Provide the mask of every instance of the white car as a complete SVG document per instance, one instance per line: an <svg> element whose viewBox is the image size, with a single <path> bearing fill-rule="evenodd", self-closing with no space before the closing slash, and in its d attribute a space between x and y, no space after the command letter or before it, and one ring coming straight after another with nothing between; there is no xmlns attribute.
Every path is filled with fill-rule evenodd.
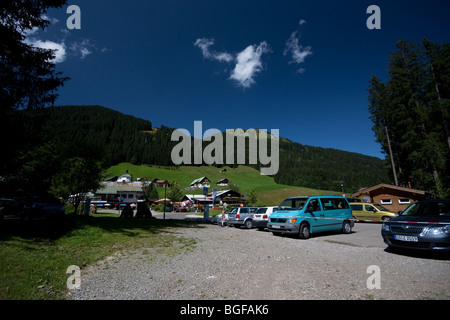
<svg viewBox="0 0 450 320"><path fill-rule="evenodd" d="M253 216L253 225L258 228L258 230L262 231L266 228L269 218L270 215L278 209L278 207L276 206L272 206L268 207L261 207L257 209Z"/></svg>

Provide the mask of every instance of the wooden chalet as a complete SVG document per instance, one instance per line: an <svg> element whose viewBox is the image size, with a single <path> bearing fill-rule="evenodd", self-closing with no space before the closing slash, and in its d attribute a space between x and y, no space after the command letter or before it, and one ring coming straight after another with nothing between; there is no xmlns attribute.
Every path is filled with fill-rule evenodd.
<svg viewBox="0 0 450 320"><path fill-rule="evenodd" d="M193 187L201 188L203 187L207 187L209 188L211 184L211 181L205 176L200 178L199 178L193 181L190 186Z"/></svg>
<svg viewBox="0 0 450 320"><path fill-rule="evenodd" d="M378 185L361 189L357 192L352 194L352 197L359 198L364 202L370 202L379 204L383 206L391 212L396 212L405 210L409 205L420 200L425 199L430 195L428 192L414 189L387 184L380 184Z"/></svg>

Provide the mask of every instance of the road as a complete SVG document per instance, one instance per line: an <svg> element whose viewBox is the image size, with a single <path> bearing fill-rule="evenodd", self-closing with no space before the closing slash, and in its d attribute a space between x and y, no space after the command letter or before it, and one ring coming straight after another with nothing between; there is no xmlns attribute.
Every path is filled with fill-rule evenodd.
<svg viewBox="0 0 450 320"><path fill-rule="evenodd" d="M369 247L386 248L386 247L381 236L381 223L377 222L356 222L352 232L351 236L335 232L329 233L323 233L316 236L312 235L311 238L312 241L325 241L327 242L345 244L360 247ZM165 212L165 219L174 219L197 220L201 221L204 217L201 215L196 215L193 213L169 213ZM153 212L153 216L158 219L164 219L164 214L159 212Z"/></svg>
<svg viewBox="0 0 450 320"><path fill-rule="evenodd" d="M360 247L367 247L386 248L386 247L381 236L381 223L373 222L357 222L352 230L352 234L348 235L339 233L333 233L317 235L316 237L312 237L311 240L318 241L323 241L350 245Z"/></svg>
<svg viewBox="0 0 450 320"><path fill-rule="evenodd" d="M310 241L324 241L332 243L346 244L358 247L369 247L386 248L386 247L381 236L381 223L377 222L356 222L352 232L351 236L339 233L324 233L317 235L312 235ZM192 220L203 221L203 216L200 212L199 216L192 212L183 213L185 212L165 212L167 213L153 211L151 215L157 219L161 219ZM102 210L98 212L118 213L118 210Z"/></svg>

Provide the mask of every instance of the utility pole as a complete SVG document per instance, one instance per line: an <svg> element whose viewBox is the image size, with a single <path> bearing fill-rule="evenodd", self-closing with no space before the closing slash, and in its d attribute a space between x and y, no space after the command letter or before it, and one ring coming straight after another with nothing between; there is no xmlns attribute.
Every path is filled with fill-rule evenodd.
<svg viewBox="0 0 450 320"><path fill-rule="evenodd" d="M166 190L168 181L166 179L164 182L164 188L165 192L164 199L164 207L163 220L165 220L166 206L166 198L167 200Z"/></svg>

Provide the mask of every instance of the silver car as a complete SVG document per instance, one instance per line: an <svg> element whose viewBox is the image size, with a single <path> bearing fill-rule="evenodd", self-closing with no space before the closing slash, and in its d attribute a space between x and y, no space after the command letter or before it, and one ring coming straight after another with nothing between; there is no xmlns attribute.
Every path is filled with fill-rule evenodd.
<svg viewBox="0 0 450 320"><path fill-rule="evenodd" d="M249 229L253 228L253 215L256 211L259 208L255 207L235 207L229 212L228 217L227 223L229 226L233 226L237 228L242 227L240 226L245 226L245 228Z"/></svg>

